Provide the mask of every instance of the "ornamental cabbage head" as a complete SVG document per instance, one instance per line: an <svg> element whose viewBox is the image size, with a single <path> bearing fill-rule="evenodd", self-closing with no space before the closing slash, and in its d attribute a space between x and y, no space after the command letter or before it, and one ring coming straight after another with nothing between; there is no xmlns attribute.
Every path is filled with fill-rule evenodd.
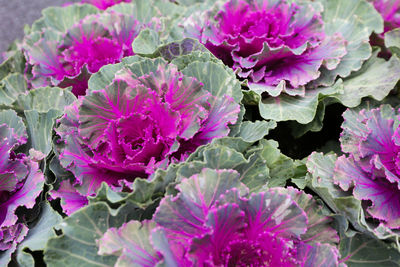
<svg viewBox="0 0 400 267"><path fill-rule="evenodd" d="M193 16L184 22L185 31L187 36L196 38L227 65L235 70L240 78L244 78L248 80L250 88L264 88L274 87L285 81L288 87L287 94L298 94L296 90L291 90L302 86L316 79L320 76L319 68L323 65L330 70L335 68L339 63L341 58L346 54L345 41L338 33L328 37L324 30L324 23L321 17L321 6L316 3L302 2L287 3L283 0L230 0L221 6L217 4L214 8L204 14L205 19L198 19L199 15Z"/></svg>
<svg viewBox="0 0 400 267"><path fill-rule="evenodd" d="M373 0L373 4L376 9L382 16L384 20L384 32L386 32L400 27L400 1L398 0Z"/></svg>
<svg viewBox="0 0 400 267"><path fill-rule="evenodd" d="M82 0L82 3L86 3L91 4L102 10L104 10L111 6L118 4L122 2L131 2L131 0Z"/></svg>
<svg viewBox="0 0 400 267"><path fill-rule="evenodd" d="M227 136L230 131L229 125L237 122L240 106L229 96L217 98L203 88L203 84L195 78L185 75L178 71L176 66L159 59L146 59L127 66L117 72L111 84L100 90L90 90L86 96L81 97L65 110L65 114L60 120L56 131L61 138L58 142L61 164L75 175L76 180L74 185L82 196L93 195L103 181L115 188L126 189L136 177L148 178L157 168L166 168L169 164L183 160L199 146L208 143L214 138Z"/></svg>
<svg viewBox="0 0 400 267"><path fill-rule="evenodd" d="M381 107L369 110L365 108L359 112L349 110L344 113L345 121L342 126L343 130L341 138L342 151L348 154L337 158L333 180L345 191L352 190L354 197L361 201L368 217L372 218L391 229L400 229L400 184L400 123L399 116L391 106L387 105L382 105Z"/></svg>
<svg viewBox="0 0 400 267"><path fill-rule="evenodd" d="M41 193L44 182L44 178L39 169L38 163L33 161L24 154L16 152L19 147L27 142L27 136L24 128L12 128L2 121L0 124L0 140L1 144L0 153L0 242L0 251L6 251L10 256L16 248L17 244L23 240L28 231L28 227L23 223L18 221L18 217L15 213L17 208L21 206L28 208L34 207L36 197ZM6 111L4 115L14 119L18 118L15 113Z"/></svg>
<svg viewBox="0 0 400 267"><path fill-rule="evenodd" d="M91 6L94 10L89 9L86 15L81 18L76 14L85 13L81 10L73 10L89 6L85 5L81 7L75 5L65 7L49 9L46 14L54 13L53 16L68 16L70 8L76 15L71 18L63 18L66 20L77 20L68 22L71 26L65 29L58 27L52 28L51 25L42 28L40 33L35 32L28 36L25 41L25 49L28 62L32 67L32 83L34 87L38 87L48 85L56 85L64 88L72 85L72 91L76 96L85 94L88 85L87 84L91 74L96 72L104 65L120 62L123 57L129 56L133 55L131 44L142 28L147 27L132 16L111 11L100 14L91 14L99 11L95 8Z"/></svg>
<svg viewBox="0 0 400 267"><path fill-rule="evenodd" d="M203 169L200 173L185 179L177 186L179 193L175 196L167 196L161 202L154 215L153 220L144 222L141 231L140 222L131 222L124 225L119 229L110 228L99 241L99 254L113 254L122 248L123 250L116 264L118 266L131 265L154 266L163 261L168 266L338 266L338 250L331 242L337 242L338 238L333 229L327 225L314 235L310 235L309 231L327 217L314 213L313 209L316 204L312 197L294 188L271 188L259 193L248 194L248 190L239 180L240 174L233 170L221 170ZM327 231L330 239L320 242ZM124 244L123 248L118 244Z"/></svg>

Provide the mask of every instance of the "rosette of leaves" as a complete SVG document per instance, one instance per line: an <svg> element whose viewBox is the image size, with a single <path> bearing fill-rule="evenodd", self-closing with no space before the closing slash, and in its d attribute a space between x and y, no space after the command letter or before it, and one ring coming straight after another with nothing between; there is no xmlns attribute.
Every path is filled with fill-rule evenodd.
<svg viewBox="0 0 400 267"><path fill-rule="evenodd" d="M368 42L370 34L374 31L380 33L383 29L382 18L372 5L365 1L349 1L345 0L329 1L294 1L233 0L229 1L218 1L213 7L207 2L201 6L207 11L199 11L193 14L183 22L186 36L195 37L202 43L217 57L234 70L249 88L245 93L244 104L258 105L262 118L280 121L294 120L302 124L315 123L322 116L316 112L323 113L325 104L339 102L349 107L354 107L360 104L361 98L368 96L381 100L392 90L397 81L400 70L400 60L396 57L387 62L373 57L363 65L371 56L372 49ZM391 75L378 78L375 69L386 69Z"/></svg>
<svg viewBox="0 0 400 267"><path fill-rule="evenodd" d="M342 126L343 131L340 139L342 151L346 154L339 157L335 155L325 155L314 152L309 158L307 164L309 173L307 178L309 186L321 196L324 200L336 213L344 215L359 232L372 233L377 239L385 239L389 242L394 241L393 245L398 244L399 215L397 207L398 203L399 155L400 148L399 143L399 121L398 112L389 105L383 105L378 107L364 106L360 108L346 111L343 116L345 120Z"/></svg>
<svg viewBox="0 0 400 267"><path fill-rule="evenodd" d="M30 81L34 87L54 85L64 88L72 86L72 91L76 96L85 94L87 83L91 75L96 72L104 65L120 62L122 58L133 55L132 43L142 30L147 30L158 37L157 31L166 31L159 16L168 9L168 4L163 4L159 9L156 1L151 4L147 1L137 0L129 4L124 3L113 7L104 12L91 5L85 4L76 4L63 7L51 7L43 10L43 17L34 23L24 41L25 54L28 60L28 66L31 70L32 75Z"/></svg>
<svg viewBox="0 0 400 267"><path fill-rule="evenodd" d="M143 266L154 266L162 263L168 266L243 266L297 266L301 265L312 266L337 266L339 255L334 243L338 241L337 232L329 226L330 218L317 213L318 206L311 196L292 188L271 188L258 193L248 194L248 188L239 181L240 174L232 169L216 170L204 168L201 172L183 180L176 187L179 192L175 197L167 196L161 202L152 221L130 221L118 229L110 228L98 242L100 255L119 255L116 266L138 265ZM318 235L315 231L313 227L319 228Z"/></svg>
<svg viewBox="0 0 400 267"><path fill-rule="evenodd" d="M44 177L42 173L39 169L39 164L34 160L23 152L21 147L27 143L28 138L24 124L14 111L10 110L0 111L0 137L1 145L0 154L1 158L0 171L0 264L5 267L10 260L11 255L16 249L18 244L23 241L28 232L28 226L24 218L17 216L16 212L17 208L22 207L28 209L32 209L36 203L35 201L42 191L44 183Z"/></svg>
<svg viewBox="0 0 400 267"><path fill-rule="evenodd" d="M65 114L59 121L55 131L60 138L55 140L55 149L62 166L73 174L73 181L64 180L54 196L63 196L62 205L68 214L87 203L86 197L94 194L103 181L116 190L125 191L132 187L132 182L138 177L147 178L152 175L157 168L165 169L169 164L185 160L198 146L208 143L215 138L227 136L239 118L241 94L240 85L236 80L232 72L225 70L224 66L213 62L193 62L179 71L175 65L167 62L161 58L147 59L136 56L128 59L117 65L109 65L91 78L87 95L80 98L65 109Z"/></svg>

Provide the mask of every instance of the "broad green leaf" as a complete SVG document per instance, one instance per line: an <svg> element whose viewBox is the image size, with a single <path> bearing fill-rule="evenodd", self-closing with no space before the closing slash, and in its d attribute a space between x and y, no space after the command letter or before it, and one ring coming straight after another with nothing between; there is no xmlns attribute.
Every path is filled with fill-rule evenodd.
<svg viewBox="0 0 400 267"><path fill-rule="evenodd" d="M158 46L159 46L160 42L158 34L154 30L150 29L143 29L139 34L134 40L132 44L132 48L134 53L137 54L146 55L150 55L154 53Z"/></svg>
<svg viewBox="0 0 400 267"><path fill-rule="evenodd" d="M321 77L314 83L318 84L331 85L337 76L345 77L349 75L352 71L357 70L361 67L363 61L367 59L371 56L371 48L368 42L370 35L373 31L380 34L383 30L383 19L371 4L364 0L355 1L341 0L323 0L324 9L323 16L325 31L329 36L339 32L347 42L346 49L347 53L341 60L338 66L333 70L322 69Z"/></svg>
<svg viewBox="0 0 400 267"><path fill-rule="evenodd" d="M384 38L385 46L391 50L391 52L395 54L399 57L400 57L400 29L398 28L396 29L395 29L386 33L385 32Z"/></svg>
<svg viewBox="0 0 400 267"><path fill-rule="evenodd" d="M123 58L121 63L113 64L106 65L101 68L97 73L93 74L89 80L88 85L89 90L101 90L105 88L106 86L110 85L113 80L116 73L118 71L124 67L132 63L144 60L144 58L137 56L130 56L132 57L127 57Z"/></svg>
<svg viewBox="0 0 400 267"><path fill-rule="evenodd" d="M25 80L23 75L19 73L11 73L5 77L0 83L0 105L5 105L9 106L16 100L19 95L24 93L27 92L27 84Z"/></svg>
<svg viewBox="0 0 400 267"><path fill-rule="evenodd" d="M25 65L26 61L24 56L22 52L20 51L16 51L15 53L0 64L0 81L5 78L5 77L11 73L18 73L23 74L25 69Z"/></svg>
<svg viewBox="0 0 400 267"><path fill-rule="evenodd" d="M210 92L217 98L223 98L225 94L231 97L238 103L240 102L243 96L241 90L241 86L235 75L232 70L227 70L223 65L212 62L193 62L183 69L182 72L183 74L194 77L204 84L204 88Z"/></svg>
<svg viewBox="0 0 400 267"><path fill-rule="evenodd" d="M0 125L5 123L6 124L7 124L9 128L13 128L14 129L14 133L18 135L20 137L24 136L27 137L26 129L24 124L21 118L17 116L17 113L13 110L4 110L0 112Z"/></svg>
<svg viewBox="0 0 400 267"><path fill-rule="evenodd" d="M400 78L400 60L396 55L392 56L389 61L385 61L385 60L376 56L377 52L373 56L373 57L364 63L361 69L342 81L340 80L336 83L343 88L343 94L338 95L336 96L342 104L348 107L354 107L359 105L363 97L369 96L379 101L386 97L396 84Z"/></svg>
<svg viewBox="0 0 400 267"><path fill-rule="evenodd" d="M335 86L328 88L310 89L306 90L305 96L296 96L282 95L278 97L270 97L263 99L259 94L257 100L261 116L265 119L269 120L282 121L294 120L302 124L306 124L312 122L316 114L318 104L324 97L339 94L343 89L339 86Z"/></svg>
<svg viewBox="0 0 400 267"><path fill-rule="evenodd" d="M44 253L44 259L48 267L57 266L114 266L117 256L104 256L98 255L98 246L97 242L110 227L120 227L123 223L133 219L137 219L144 213L129 205L125 205L116 210L112 210L103 202L99 202L83 208L68 217L60 224L63 235L49 239L46 245Z"/></svg>
<svg viewBox="0 0 400 267"><path fill-rule="evenodd" d="M41 206L42 210L39 219L35 224L29 231L23 242L18 246L17 256L17 260L20 266L33 266L34 260L30 252L43 250L45 246L46 241L50 238L56 236L54 228L62 221L61 217L57 212L53 210L48 202L46 202ZM29 252L26 251L29 250Z"/></svg>
<svg viewBox="0 0 400 267"><path fill-rule="evenodd" d="M53 126L56 118L62 115L63 113L62 111L55 109L51 109L46 112L39 112L36 110L25 110L24 112L26 119L28 132L32 145L35 150L40 151L46 155L51 151L52 147L52 138Z"/></svg>
<svg viewBox="0 0 400 267"><path fill-rule="evenodd" d="M306 178L309 187L322 198L327 205L336 213L345 215L353 224L357 228L361 230L359 218L362 211L361 202L353 197L351 193L344 192L340 187L335 184L333 180L334 171L336 159L336 155L326 155L314 152L308 158L306 165L308 170L308 174Z"/></svg>
<svg viewBox="0 0 400 267"><path fill-rule="evenodd" d="M275 121L256 121L254 122L246 121L242 123L240 127L240 132L236 135L241 138L245 141L250 142L254 142L259 140L269 133L270 130L275 129L277 125Z"/></svg>
<svg viewBox="0 0 400 267"><path fill-rule="evenodd" d="M273 140L268 140L262 139L264 140L260 140L260 145L259 145L262 149L260 152L265 164L269 169L269 175L270 177L268 181L268 187L284 186L289 178L293 178L295 170L295 167L292 159L282 154L278 148L278 143Z"/></svg>
<svg viewBox="0 0 400 267"><path fill-rule="evenodd" d="M121 226L121 228L110 228L98 242L99 246L99 255L115 255L119 257L114 267L141 266L148 266L151 264L155 266L161 259L159 255L154 249L150 240L151 232L157 225L152 221L147 221L141 222L135 221L131 221Z"/></svg>
<svg viewBox="0 0 400 267"><path fill-rule="evenodd" d="M50 28L62 33L66 32L70 28L78 21L82 19L88 15L93 14L99 13L99 10L92 5L86 4L77 5L79 4L74 4L63 7L50 7L42 11L43 16L43 20L40 20L32 25L32 31L42 31L44 25L46 28Z"/></svg>
<svg viewBox="0 0 400 267"><path fill-rule="evenodd" d="M340 243L340 253L342 258L341 262L345 263L349 267L372 267L379 266L385 267L400 266L400 255L399 251L387 244L382 241L372 238L364 234L359 233L355 233L349 237L345 235L342 236Z"/></svg>
<svg viewBox="0 0 400 267"><path fill-rule="evenodd" d="M64 107L68 106L77 99L69 90L63 89L56 87L42 87L36 89L30 90L28 94L19 96L15 105L22 110L35 110L38 112L46 112L52 109L62 111L64 111Z"/></svg>

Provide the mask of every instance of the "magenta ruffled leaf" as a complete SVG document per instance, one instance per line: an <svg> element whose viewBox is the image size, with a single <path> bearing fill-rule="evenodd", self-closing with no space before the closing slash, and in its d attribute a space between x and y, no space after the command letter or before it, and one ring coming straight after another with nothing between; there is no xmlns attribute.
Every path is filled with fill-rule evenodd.
<svg viewBox="0 0 400 267"><path fill-rule="evenodd" d="M388 227L394 229L400 228L400 215L398 205L400 202L399 193L400 171L399 158L400 148L398 140L398 132L399 124L393 122L399 120L398 115L393 108L387 105L383 105L378 108L373 109L351 110L347 110L344 114L345 121L342 126L343 130L341 136L342 150L350 155L339 157L336 163L334 178L335 182L345 191L352 190L354 197L364 202L364 207L369 215L376 219Z"/></svg>
<svg viewBox="0 0 400 267"><path fill-rule="evenodd" d="M0 228L0 266L7 266L10 260L12 255L16 249L18 244L24 239L28 232L28 227L21 223L19 223L8 227Z"/></svg>
<svg viewBox="0 0 400 267"><path fill-rule="evenodd" d="M39 164L25 154L15 152L23 145L27 142L27 137L26 130L21 118L19 118L15 112L11 110L0 111L0 140L1 144L0 149L0 252L0 264L5 266L8 264L11 255L15 250L18 244L23 240L27 233L28 227L23 223L19 223L16 211L18 207L23 207L31 210L36 203L36 199L42 191L44 184L44 177L39 168ZM34 150L31 154L35 154Z"/></svg>
<svg viewBox="0 0 400 267"><path fill-rule="evenodd" d="M88 201L86 197L81 195L77 190L78 189L74 188L68 180L65 180L60 183L59 189L50 191L50 194L52 198L60 198L61 200L61 205L63 209L63 210L67 215L71 215L74 212L82 207L87 205Z"/></svg>

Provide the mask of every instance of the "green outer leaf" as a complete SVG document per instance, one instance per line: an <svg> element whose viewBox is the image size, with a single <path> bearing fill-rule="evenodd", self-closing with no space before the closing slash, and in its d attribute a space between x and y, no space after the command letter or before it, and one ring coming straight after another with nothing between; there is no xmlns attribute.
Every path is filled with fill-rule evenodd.
<svg viewBox="0 0 400 267"><path fill-rule="evenodd" d="M347 42L347 53L341 60L338 66L333 70L329 70L323 69L321 76L314 84L331 85L337 75L344 77L348 76L351 72L360 68L363 61L369 58L371 54L371 48L368 42L370 34L374 31L377 33L383 32L383 19L371 4L364 0L355 1L343 0L323 0L324 9L323 16L325 31L328 35L332 35L338 32L344 37Z"/></svg>
<svg viewBox="0 0 400 267"><path fill-rule="evenodd" d="M340 253L342 258L341 261L345 263L349 267L373 267L377 266L381 267L398 266L400 265L400 252L387 244L381 241L367 236L366 234L355 233L349 237L345 235L342 236L340 244Z"/></svg>
<svg viewBox="0 0 400 267"><path fill-rule="evenodd" d="M340 80L336 83L343 88L344 93L336 96L342 104L348 107L357 107L361 102L361 98L369 96L379 101L386 97L396 84L400 78L400 60L396 55L392 56L389 61L385 61L385 60L376 56L378 52L377 50L371 59L365 62L360 70L342 81Z"/></svg>
<svg viewBox="0 0 400 267"><path fill-rule="evenodd" d="M112 65L107 65L103 67L95 74L90 77L88 84L88 88L89 92L97 90L102 90L111 84L117 72L124 68L127 68L139 77L151 72L155 72L160 64L167 64L162 58L152 59L145 58L137 56L132 57L124 58L121 63L116 64Z"/></svg>
<svg viewBox="0 0 400 267"><path fill-rule="evenodd" d="M155 222L151 221L137 222L139 221L131 221L125 224L123 224L120 229L110 228L98 242L99 246L99 255L115 255L119 257L114 267L137 266L143 266L138 263L140 262L144 262L158 256L150 240L151 232L156 226Z"/></svg>
<svg viewBox="0 0 400 267"><path fill-rule="evenodd" d="M14 129L14 133L16 134L20 137L24 136L27 137L26 129L24 124L21 118L17 116L17 113L13 110L4 110L0 112L0 125L4 123L7 124L9 128L13 128Z"/></svg>
<svg viewBox="0 0 400 267"><path fill-rule="evenodd" d="M22 52L20 51L16 51L16 52L0 64L0 80L4 79L5 77L11 73L18 73L23 74L25 69L25 63L26 61L24 56Z"/></svg>
<svg viewBox="0 0 400 267"><path fill-rule="evenodd" d="M275 98L269 97L265 99L261 99L261 95L257 95L255 100L258 102L260 113L263 118L268 120L283 121L294 120L302 124L310 123L315 117L319 101L323 99L327 96L335 95L340 93L342 89L340 86L333 86L331 87L308 90L307 89L304 97L283 95ZM253 99L255 96L253 93Z"/></svg>
<svg viewBox="0 0 400 267"><path fill-rule="evenodd" d="M23 250L28 249L31 251L36 251L43 250L45 246L47 239L51 238L56 236L53 228L57 227L58 224L62 221L62 217L55 211L53 210L48 202L42 203L42 210L38 222L35 223L34 227L30 229L27 236L25 237L23 242L19 244L17 255L17 259L18 263L22 266L33 266L34 261L32 255Z"/></svg>
<svg viewBox="0 0 400 267"><path fill-rule="evenodd" d="M336 213L345 215L353 224L358 230L365 231L365 229L360 226L360 221L359 219L362 214L361 202L353 197L351 193L344 192L338 186L333 183L333 177L336 159L336 155L329 154L327 155L320 153L313 152L308 158L306 165L308 170L308 173L306 178L308 182L308 186L321 197L328 206Z"/></svg>
<svg viewBox="0 0 400 267"><path fill-rule="evenodd" d="M259 140L269 133L270 130L275 129L277 125L275 121L256 121L254 122L246 121L241 124L240 131L236 136L241 137L244 141L249 142L254 142Z"/></svg>
<svg viewBox="0 0 400 267"><path fill-rule="evenodd" d="M227 70L223 65L212 62L193 62L186 66L182 71L183 74L194 77L204 84L204 88L210 92L217 98L227 95L233 98L235 102L239 103L243 97L241 90L241 86L235 75L232 70Z"/></svg>
<svg viewBox="0 0 400 267"><path fill-rule="evenodd" d="M18 95L19 95L26 92L28 88L27 89L27 84L25 80L23 75L19 73L11 73L5 77L0 83L0 105L5 105L9 106L10 105L17 99Z"/></svg>
<svg viewBox="0 0 400 267"><path fill-rule="evenodd" d="M132 48L134 53L136 54L149 55L153 54L156 50L160 43L159 37L157 33L153 30L148 28L143 30L139 33L139 34L134 40L132 44Z"/></svg>
<svg viewBox="0 0 400 267"><path fill-rule="evenodd" d="M121 63L105 65L96 73L92 75L91 76L88 82L88 87L90 91L97 90L101 90L105 88L106 86L110 85L112 81L114 78L116 72L117 72L124 67L135 62L138 62L145 59L139 56L132 56L130 57L123 58Z"/></svg>
<svg viewBox="0 0 400 267"><path fill-rule="evenodd" d="M43 87L31 90L30 90L28 94L19 96L15 106L23 110L35 110L38 112L46 112L52 109L63 111L64 107L68 106L74 102L76 98L69 90L63 89L56 87Z"/></svg>
<svg viewBox="0 0 400 267"><path fill-rule="evenodd" d="M102 256L98 255L98 249L97 240L102 237L107 230L112 227L119 227L125 222L133 219L137 219L143 214L133 206L128 204L120 207L118 210L112 210L103 202L99 202L85 207L81 209L65 219L60 225L63 232L61 236L50 238L47 243L44 252L44 259L48 267L57 266L113 266L118 258L114 256Z"/></svg>
<svg viewBox="0 0 400 267"><path fill-rule="evenodd" d="M385 46L389 48L391 51L393 53L400 57L400 29L398 28L396 29L395 29L386 33L385 32L384 38Z"/></svg>
<svg viewBox="0 0 400 267"><path fill-rule="evenodd" d="M51 151L52 147L52 138L53 126L56 118L62 115L63 113L61 110L51 109L46 112L39 112L36 110L25 110L24 113L26 118L27 124L28 132L32 145L33 149L40 151L46 155Z"/></svg>
<svg viewBox="0 0 400 267"><path fill-rule="evenodd" d="M265 161L265 163L269 169L269 174L270 178L268 182L268 187L284 186L286 183L286 181L294 176L295 168L294 163L292 159L282 154L278 148L278 142L271 140L266 140L264 139L260 141L260 146L263 148L260 152L262 157Z"/></svg>
<svg viewBox="0 0 400 267"><path fill-rule="evenodd" d="M43 20L39 20L35 22L32 26L32 32L37 31L42 32L44 25L46 28L50 28L59 32L64 33L75 24L80 20L90 14L95 14L100 12L95 6L87 4L74 4L69 6L61 7L51 7L47 8L42 11Z"/></svg>

